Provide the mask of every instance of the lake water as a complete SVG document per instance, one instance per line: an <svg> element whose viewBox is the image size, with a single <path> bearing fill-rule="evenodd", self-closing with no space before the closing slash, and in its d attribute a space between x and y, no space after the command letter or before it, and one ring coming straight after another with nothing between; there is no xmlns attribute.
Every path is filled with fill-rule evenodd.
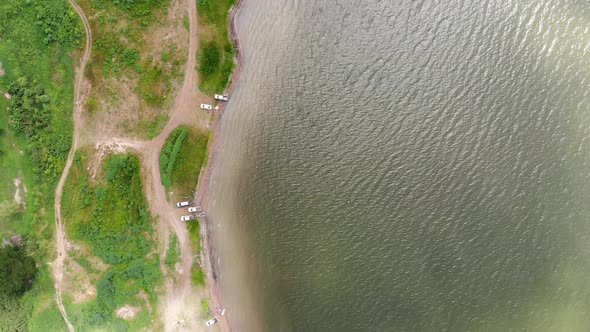
<svg viewBox="0 0 590 332"><path fill-rule="evenodd" d="M236 21L245 60L242 73L222 120L208 202L214 236L221 289L232 326L239 331L586 331L590 324L590 4L585 0L398 1L388 0L245 0Z"/></svg>

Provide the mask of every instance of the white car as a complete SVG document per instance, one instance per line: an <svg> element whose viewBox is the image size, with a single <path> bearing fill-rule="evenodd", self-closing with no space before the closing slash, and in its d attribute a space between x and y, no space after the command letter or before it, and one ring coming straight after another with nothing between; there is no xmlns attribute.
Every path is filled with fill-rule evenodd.
<svg viewBox="0 0 590 332"><path fill-rule="evenodd" d="M205 322L206 326L208 326L208 327L213 325L217 323L218 321L217 317L211 319Z"/></svg>
<svg viewBox="0 0 590 332"><path fill-rule="evenodd" d="M224 101L228 101L229 99L229 97L227 95L215 94L214 98L217 100Z"/></svg>
<svg viewBox="0 0 590 332"><path fill-rule="evenodd" d="M210 110L212 109L212 105L206 104L200 104L200 108L204 110Z"/></svg>
<svg viewBox="0 0 590 332"><path fill-rule="evenodd" d="M190 205L190 202L188 201L184 201L176 203L176 205L178 208L185 207Z"/></svg>
<svg viewBox="0 0 590 332"><path fill-rule="evenodd" d="M184 222L192 220L196 219L195 218L193 215L190 215L186 216L181 216L180 220Z"/></svg>
<svg viewBox="0 0 590 332"><path fill-rule="evenodd" d="M191 213L201 212L202 210L200 206L195 206L197 207L190 207L188 208L188 212Z"/></svg>

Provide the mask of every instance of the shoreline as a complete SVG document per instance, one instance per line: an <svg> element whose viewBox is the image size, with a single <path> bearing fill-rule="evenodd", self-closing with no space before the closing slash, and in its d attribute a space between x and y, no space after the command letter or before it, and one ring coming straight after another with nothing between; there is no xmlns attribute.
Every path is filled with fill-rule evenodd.
<svg viewBox="0 0 590 332"><path fill-rule="evenodd" d="M216 273L218 268L215 262L217 257L215 251L215 247L212 240L212 231L208 224L213 222L208 215L206 221L201 229L202 237L202 241L203 269L206 275L207 289L211 302L210 308L225 308L222 299ZM213 122L211 128L212 135L208 146L207 161L206 165L199 177L195 199L201 206L205 206L208 199L207 194L211 177L216 159L216 145L219 139L220 131L220 124L227 102L218 103L219 108L213 118ZM225 91L230 97L236 85L237 80L240 75L243 60L235 22L236 16L244 0L237 0L236 4L232 6L228 14L229 36L230 42L234 45L235 53L234 60L235 66L230 76L230 83ZM232 327L229 319L227 313L218 317L221 331L231 331Z"/></svg>

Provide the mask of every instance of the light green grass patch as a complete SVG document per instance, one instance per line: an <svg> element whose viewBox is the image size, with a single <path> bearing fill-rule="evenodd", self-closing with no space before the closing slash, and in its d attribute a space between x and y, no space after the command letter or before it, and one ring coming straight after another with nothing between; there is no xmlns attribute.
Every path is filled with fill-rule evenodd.
<svg viewBox="0 0 590 332"><path fill-rule="evenodd" d="M212 33L201 33L199 52L198 51L197 58L198 68L201 80L200 89L205 92L210 94L223 92L229 83L229 79L234 67L234 62L235 50L229 39L229 29L228 15L230 8L235 4L235 0L197 0L197 8L199 16L199 21L204 30L208 30Z"/></svg>
<svg viewBox="0 0 590 332"><path fill-rule="evenodd" d="M173 189L177 197L192 197L196 189L201 169L205 165L207 154L208 136L188 127L179 127L174 130L167 139L160 153L160 168L162 183L167 189Z"/></svg>
<svg viewBox="0 0 590 332"><path fill-rule="evenodd" d="M168 248L166 254L165 262L168 266L171 270L178 261L180 254L178 244L178 239L176 234L175 233L170 235L170 239L168 244Z"/></svg>

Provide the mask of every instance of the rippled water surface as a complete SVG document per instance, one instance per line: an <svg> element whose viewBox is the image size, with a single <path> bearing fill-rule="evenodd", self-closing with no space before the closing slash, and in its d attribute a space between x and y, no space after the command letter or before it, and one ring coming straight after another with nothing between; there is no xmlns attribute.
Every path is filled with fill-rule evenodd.
<svg viewBox="0 0 590 332"><path fill-rule="evenodd" d="M590 4L585 0L395 1L391 0L245 0L236 21L245 63L222 122L208 204L218 253L218 276L231 324L238 331L474 331L585 331L590 324Z"/></svg>

